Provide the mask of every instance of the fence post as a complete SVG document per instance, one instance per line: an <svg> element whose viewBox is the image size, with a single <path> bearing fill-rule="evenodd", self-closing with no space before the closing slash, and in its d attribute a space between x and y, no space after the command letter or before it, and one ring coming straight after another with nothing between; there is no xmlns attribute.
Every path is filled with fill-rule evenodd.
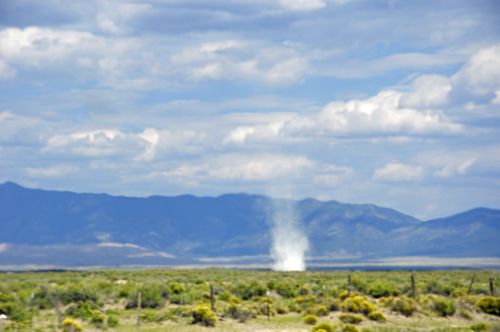
<svg viewBox="0 0 500 332"><path fill-rule="evenodd" d="M181 295L181 311L180 324L182 324L183 318L183 295Z"/></svg>
<svg viewBox="0 0 500 332"><path fill-rule="evenodd" d="M471 281L467 294L468 295L470 295L470 293L472 289L475 278L475 274L474 274Z"/></svg>
<svg viewBox="0 0 500 332"><path fill-rule="evenodd" d="M269 299L270 293L268 289L267 294L267 305L268 321L270 321L270 306Z"/></svg>
<svg viewBox="0 0 500 332"><path fill-rule="evenodd" d="M211 308L213 312L215 312L214 303L214 293L213 284L210 285L211 289L211 294L210 292L211 300Z"/></svg>
<svg viewBox="0 0 500 332"><path fill-rule="evenodd" d="M412 289L412 298L415 299L415 282L414 275L411 275Z"/></svg>
<svg viewBox="0 0 500 332"><path fill-rule="evenodd" d="M31 294L30 303L30 332L34 331L33 330L33 302L35 295L34 293Z"/></svg>
<svg viewBox="0 0 500 332"><path fill-rule="evenodd" d="M141 292L139 292L138 295L138 305L137 322L137 331L139 332L140 330L140 320L141 304Z"/></svg>
<svg viewBox="0 0 500 332"><path fill-rule="evenodd" d="M40 285L41 288L44 292L47 297L54 308L59 318L59 323L61 323L64 319L64 317L60 311L56 303L53 299L50 294L43 285Z"/></svg>
<svg viewBox="0 0 500 332"><path fill-rule="evenodd" d="M351 275L349 275L348 278L348 289L347 287L348 293L348 297L350 297L351 291Z"/></svg>
<svg viewBox="0 0 500 332"><path fill-rule="evenodd" d="M491 278L489 280L490 284L490 288L491 296L495 296L494 280L495 279Z"/></svg>

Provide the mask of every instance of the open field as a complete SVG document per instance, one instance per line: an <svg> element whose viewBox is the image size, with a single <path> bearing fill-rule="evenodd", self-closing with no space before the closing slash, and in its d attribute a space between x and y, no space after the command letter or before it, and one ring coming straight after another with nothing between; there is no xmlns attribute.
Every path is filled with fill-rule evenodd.
<svg viewBox="0 0 500 332"><path fill-rule="evenodd" d="M0 311L10 317L3 321L3 331L20 331L53 332L63 330L77 332L80 327L85 331L115 331L132 332L137 330L138 298L141 293L140 331L260 331L264 332L311 331L322 322L329 323L324 327L339 331L469 331L475 323L475 330L481 331L479 323L489 324L485 330L497 331L500 327L500 298L491 296L490 279L498 295L500 273L495 271L363 272L333 271L280 272L210 269L204 270L89 271L83 272L0 273ZM63 327L50 299L56 304L66 319ZM411 275L415 281L415 301L413 298ZM305 315L310 315L311 325L304 322ZM196 316L199 324L191 324ZM215 314L210 310L213 301ZM348 288L349 275L352 282ZM41 286L47 290L49 299Z"/></svg>

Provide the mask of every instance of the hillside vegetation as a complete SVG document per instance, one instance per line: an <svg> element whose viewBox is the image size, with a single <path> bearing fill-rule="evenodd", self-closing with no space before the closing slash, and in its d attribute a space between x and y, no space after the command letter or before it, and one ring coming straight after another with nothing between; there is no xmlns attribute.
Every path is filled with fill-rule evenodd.
<svg viewBox="0 0 500 332"><path fill-rule="evenodd" d="M500 298L491 296L490 279L496 289L499 285L500 273L487 271L407 272L281 272L211 269L207 270L185 270L105 271L26 273L0 274L0 312L8 316L3 322L3 330L7 332L22 331L48 332L65 331L131 331L137 329L137 315L140 314L140 330L147 331L256 331L465 331L498 331L500 327ZM411 274L415 281L415 299L413 299ZM61 313L59 318L51 302L55 303ZM352 284L348 288L349 275ZM474 282L469 292L472 277Z"/></svg>

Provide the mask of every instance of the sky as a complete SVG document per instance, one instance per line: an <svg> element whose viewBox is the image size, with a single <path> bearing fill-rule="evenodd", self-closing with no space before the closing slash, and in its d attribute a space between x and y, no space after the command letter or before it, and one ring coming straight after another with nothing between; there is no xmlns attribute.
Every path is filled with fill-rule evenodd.
<svg viewBox="0 0 500 332"><path fill-rule="evenodd" d="M0 182L13 181L25 187L130 196L175 195L217 196L227 193L245 193L304 199L335 200L345 203L368 203L391 208L424 220L448 216L476 207L500 208L500 2L496 0L265 0L138 0L9 0L0 2Z"/></svg>

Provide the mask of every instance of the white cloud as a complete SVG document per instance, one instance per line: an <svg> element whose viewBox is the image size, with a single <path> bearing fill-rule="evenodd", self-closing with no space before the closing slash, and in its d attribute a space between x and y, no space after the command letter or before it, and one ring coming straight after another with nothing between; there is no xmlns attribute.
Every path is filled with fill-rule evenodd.
<svg viewBox="0 0 500 332"><path fill-rule="evenodd" d="M399 163L388 163L384 167L376 169L373 174L372 179L376 180L387 181L408 181L415 180L421 177L423 173L423 168L420 166L416 166L406 165Z"/></svg>
<svg viewBox="0 0 500 332"><path fill-rule="evenodd" d="M285 7L291 10L296 11L307 11L319 9L325 7L325 3L321 0L280 0L280 4Z"/></svg>
<svg viewBox="0 0 500 332"><path fill-rule="evenodd" d="M53 167L43 168L34 168L28 167L25 169L27 173L30 177L61 177L71 173L77 172L81 169L77 166L71 165L58 165Z"/></svg>
<svg viewBox="0 0 500 332"><path fill-rule="evenodd" d="M450 177L457 173L457 174L462 175L466 173L468 168L474 164L477 160L477 159L478 158L474 157L473 158L463 159L456 159L449 162L440 170L435 172L434 175L438 177Z"/></svg>
<svg viewBox="0 0 500 332"><path fill-rule="evenodd" d="M13 111L0 112L0 142L12 144L19 144L29 142L29 143L40 144L40 134L49 129L50 123L39 118L23 116L12 112Z"/></svg>
<svg viewBox="0 0 500 332"><path fill-rule="evenodd" d="M273 44L266 44L259 41L241 40L220 40L191 47L185 47L181 52L172 55L171 60L177 71L186 72L191 80L198 81L206 79L220 80L259 81L274 87L286 87L301 82L309 66L308 60L297 52L292 46Z"/></svg>
<svg viewBox="0 0 500 332"><path fill-rule="evenodd" d="M326 165L321 169L319 171L320 174L314 176L314 182L319 184L323 184L332 187L338 185L340 181L344 180L351 176L355 173L353 169L349 167L338 167L334 165Z"/></svg>
<svg viewBox="0 0 500 332"><path fill-rule="evenodd" d="M470 57L464 66L460 70L460 71L451 78L453 85L460 87L473 94L482 95L495 92L500 86L500 44L494 46L482 49Z"/></svg>
<svg viewBox="0 0 500 332"><path fill-rule="evenodd" d="M399 103L404 93L388 90L364 100L352 100L347 102L337 101L327 104L319 113L309 116L296 116L290 119L257 126L242 126L235 129L226 136L224 143L242 143L253 140L258 141L267 141L286 136L292 137L302 135L316 137L324 135L335 135L344 136L367 133L372 135L401 134L407 135L432 133L447 134L461 132L462 125L449 122L439 111L426 110L422 111L416 109L401 107Z"/></svg>
<svg viewBox="0 0 500 332"><path fill-rule="evenodd" d="M126 134L116 129L98 129L100 130L78 132L70 134L56 135L48 139L46 146L41 152L55 152L66 153L70 152L75 154L79 154L89 156L107 156L119 153L123 153L123 142L128 138Z"/></svg>
<svg viewBox="0 0 500 332"><path fill-rule="evenodd" d="M492 100L492 104L500 104L500 90L499 90L495 91L495 93L496 97Z"/></svg>
<svg viewBox="0 0 500 332"><path fill-rule="evenodd" d="M437 75L423 75L413 81L410 92L404 94L401 98L401 106L403 107L424 108L438 106L448 103L447 97L452 88L449 78Z"/></svg>
<svg viewBox="0 0 500 332"><path fill-rule="evenodd" d="M315 163L306 157L300 156L264 155L251 156L245 155L232 155L222 155L208 163L197 165L193 165L185 164L171 171L161 172L155 172L150 176L163 176L175 181L200 181L214 179L229 181L241 180L246 181L264 181L291 176L297 176L303 171L314 169Z"/></svg>
<svg viewBox="0 0 500 332"><path fill-rule="evenodd" d="M103 13L99 13L96 18L97 24L102 31L114 34L118 34L122 31L115 23L112 19L108 17Z"/></svg>
<svg viewBox="0 0 500 332"><path fill-rule="evenodd" d="M149 161L151 160L155 157L157 145L158 145L160 135L159 134L157 130L153 128L146 128L143 133L137 135L148 143L145 149L144 153L139 156L138 156L134 159L139 160Z"/></svg>
<svg viewBox="0 0 500 332"><path fill-rule="evenodd" d="M5 61L16 64L36 68L40 68L47 65L55 65L59 66L64 62L72 59L76 59L86 53L97 51L103 46L103 41L99 38L87 32L71 31L53 30L49 28L32 27L28 27L22 30L17 28L8 28L0 31L0 56ZM104 52L103 48L100 52Z"/></svg>

